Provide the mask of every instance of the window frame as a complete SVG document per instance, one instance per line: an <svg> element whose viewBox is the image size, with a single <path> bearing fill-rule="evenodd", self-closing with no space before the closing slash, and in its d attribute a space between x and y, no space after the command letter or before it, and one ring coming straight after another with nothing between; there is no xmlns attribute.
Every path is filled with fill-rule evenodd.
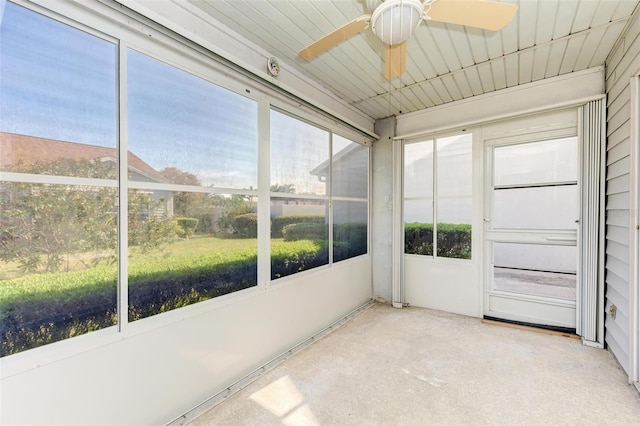
<svg viewBox="0 0 640 426"><path fill-rule="evenodd" d="M269 117L271 117L271 111L275 111L288 117L327 132L329 136L328 151L328 160L329 175L326 182L327 192L323 195L311 195L291 193L273 192L269 190L268 205L268 214L270 218L271 206L271 198L275 196L280 198L319 200L325 201L327 206L328 236L329 247L328 254L328 263L285 276L270 279L269 286L276 286L313 272L314 271L327 269L338 263L342 264L346 262L366 256L370 256L371 242L371 210L370 201L371 187L372 159L370 146L351 139L342 132L334 131L321 121L313 120L313 116L292 108L285 104L277 102L270 102ZM337 196L333 196L333 139L334 133L348 140L352 143L356 143L367 148L367 198ZM341 260L338 262L334 262L333 244L334 208L333 201L349 201L366 203L367 209L367 252L360 255ZM266 243L271 244L271 233ZM273 153L269 149L269 159ZM268 258L270 262L271 254L270 250ZM269 178L269 186L273 182ZM269 277L271 272L269 267Z"/></svg>
<svg viewBox="0 0 640 426"><path fill-rule="evenodd" d="M405 256L417 257L431 261L446 262L476 262L478 257L474 245L475 235L474 228L476 228L475 219L476 213L474 209L476 205L476 190L473 180L475 171L476 143L475 144L476 135L473 129L456 129L445 132L432 134L426 134L422 136L408 139L402 139L402 157L401 161L403 170L402 173L402 225L401 240L402 254ZM446 195L444 198L453 199L468 199L471 203L471 219L469 224L471 227L471 241L470 245L471 255L469 259L442 256L438 256L438 250L437 237L438 229L437 225L438 219L438 203L439 199L444 197L438 196L438 140L461 135L468 135L470 139L471 173L471 179L470 184L471 193L463 196L451 197ZM433 255L427 255L407 253L404 251L405 243L405 237L404 204L407 199L412 200L428 200L431 198L433 205L432 211L433 223ZM432 153L433 157L432 170L432 197L404 197L405 180L404 169L406 163L405 152L405 146L428 141L432 140Z"/></svg>
<svg viewBox="0 0 640 426"><path fill-rule="evenodd" d="M370 256L370 237L371 152L372 138L356 127L348 128L348 123L330 117L320 109L314 110L298 99L245 74L216 59L215 54L142 17L133 12L100 5L85 8L66 3L42 5L24 0L9 0L13 3L58 22L115 44L117 61L117 146L119 153L119 174L126 177L128 164L126 156L127 148L126 53L129 48L240 95L258 102L258 190L252 191L223 188L207 188L168 184L162 184L162 189L174 191L252 195L258 197L258 213L268 215L269 195L268 187L269 165L269 128L268 117L270 109L275 107L306 120L311 124L347 138L368 148L368 167L367 198L359 200L368 203L367 253L361 256ZM119 321L117 325L34 348L1 358L2 378L47 363L169 325L258 295L268 290L272 283L265 277L264 252L269 257L268 225L258 224L258 285L129 323L126 312L128 285L124 277L127 273L126 238L121 229L127 229L126 212L128 189L157 189L155 184L136 183L132 186L127 178L112 182L83 178L35 175L16 175L2 171L2 179L39 183L94 185L119 188L119 239L118 250L120 265L118 285ZM328 157L332 159L331 144Z"/></svg>

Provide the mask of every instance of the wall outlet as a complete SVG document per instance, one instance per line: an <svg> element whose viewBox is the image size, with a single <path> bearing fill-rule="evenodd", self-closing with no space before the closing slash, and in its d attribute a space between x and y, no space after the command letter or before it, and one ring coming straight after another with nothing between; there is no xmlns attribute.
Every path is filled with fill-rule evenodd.
<svg viewBox="0 0 640 426"><path fill-rule="evenodd" d="M613 304L611 304L608 309L608 315L609 315L611 319L615 319L617 311L617 306Z"/></svg>

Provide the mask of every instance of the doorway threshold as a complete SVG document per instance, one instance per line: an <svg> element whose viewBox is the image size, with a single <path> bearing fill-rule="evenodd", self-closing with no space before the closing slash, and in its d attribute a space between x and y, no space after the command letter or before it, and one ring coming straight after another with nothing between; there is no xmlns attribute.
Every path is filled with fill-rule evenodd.
<svg viewBox="0 0 640 426"><path fill-rule="evenodd" d="M516 321L507 320L499 318L487 316L484 316L481 322L485 324L493 325L522 330L546 334L575 339L581 339L581 337L576 334L576 330L571 328L559 327L547 325L542 325Z"/></svg>

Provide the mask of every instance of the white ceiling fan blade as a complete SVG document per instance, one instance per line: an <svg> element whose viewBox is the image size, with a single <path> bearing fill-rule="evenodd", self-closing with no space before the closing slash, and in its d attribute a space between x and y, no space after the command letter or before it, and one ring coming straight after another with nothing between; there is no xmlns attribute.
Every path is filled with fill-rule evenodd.
<svg viewBox="0 0 640 426"><path fill-rule="evenodd" d="M365 29L369 25L370 15L363 15L353 20L316 41L303 49L299 53L300 56L308 60L315 58L315 57L345 40L355 35Z"/></svg>
<svg viewBox="0 0 640 426"><path fill-rule="evenodd" d="M435 0L429 5L425 6L425 11L430 19L434 21L449 23L479 28L494 31L498 31L508 24L513 19L518 8L516 5L482 0Z"/></svg>
<svg viewBox="0 0 640 426"><path fill-rule="evenodd" d="M385 78L388 80L398 77L405 72L406 64L406 42L403 43L392 45L385 44Z"/></svg>

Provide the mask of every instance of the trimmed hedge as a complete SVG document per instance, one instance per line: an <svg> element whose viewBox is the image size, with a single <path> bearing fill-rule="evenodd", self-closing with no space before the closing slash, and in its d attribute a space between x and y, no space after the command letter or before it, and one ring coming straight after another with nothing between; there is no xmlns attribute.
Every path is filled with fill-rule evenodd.
<svg viewBox="0 0 640 426"><path fill-rule="evenodd" d="M32 275L0 282L0 356L4 356L115 325L117 321L116 291L117 269L112 266L72 272ZM129 273L129 320L133 321L257 285L257 250L252 248L227 252L219 252L208 255L188 257L172 257L130 264ZM271 258L271 276L275 279L329 263L327 242L304 240L273 246Z"/></svg>
<svg viewBox="0 0 640 426"><path fill-rule="evenodd" d="M100 267L89 270L63 273L35 275L0 282L0 355L4 356L116 324L116 290L117 274L115 268ZM257 284L257 249L247 249L234 252L183 258L169 258L131 265L129 272L129 320L132 321L253 286Z"/></svg>
<svg viewBox="0 0 640 426"><path fill-rule="evenodd" d="M333 255L333 261L336 262L367 253L367 243L368 239L367 230L367 223L363 222L357 223L349 223L334 225L333 236L334 240Z"/></svg>
<svg viewBox="0 0 640 426"><path fill-rule="evenodd" d="M294 224L307 223L326 224L326 219L324 215L287 215L285 216L280 216L273 218L272 225L271 234L272 238L279 238L283 237L283 230L285 226Z"/></svg>
<svg viewBox="0 0 640 426"><path fill-rule="evenodd" d="M246 214L239 215L233 218L232 226L234 233L238 235L243 238L257 238L257 213L248 213Z"/></svg>
<svg viewBox="0 0 640 426"><path fill-rule="evenodd" d="M333 250L333 260L336 262L367 253L367 223L346 223L344 224L334 225L333 237L334 241ZM315 240L319 241L328 242L327 224L305 223L304 222L285 226L283 230L283 237L285 241Z"/></svg>
<svg viewBox="0 0 640 426"><path fill-rule="evenodd" d="M328 240L328 228L327 224L323 223L322 224L309 222L304 222L287 225L283 228L282 233L284 241L314 240L321 240L325 241Z"/></svg>
<svg viewBox="0 0 640 426"><path fill-rule="evenodd" d="M328 245L326 241L313 241L306 240L287 243L286 245L272 246L271 257L271 279L275 279L283 277L320 266L328 264L329 260L329 256Z"/></svg>
<svg viewBox="0 0 640 426"><path fill-rule="evenodd" d="M438 223L438 256L442 257L466 259L471 259L471 225L467 224L458 224ZM433 255L433 224L429 223L405 223L405 254Z"/></svg>

